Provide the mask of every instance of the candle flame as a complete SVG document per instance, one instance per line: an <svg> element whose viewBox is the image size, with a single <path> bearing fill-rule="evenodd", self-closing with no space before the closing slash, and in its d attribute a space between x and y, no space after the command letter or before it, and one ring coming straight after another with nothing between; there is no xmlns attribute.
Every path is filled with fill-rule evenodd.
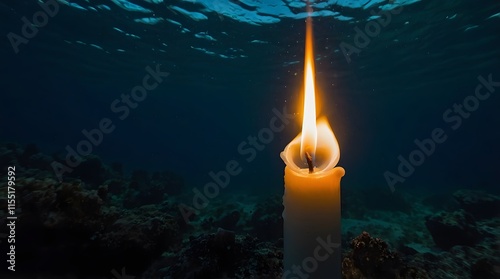
<svg viewBox="0 0 500 279"><path fill-rule="evenodd" d="M306 20L306 30L305 53L305 61L304 70L305 74L304 79L304 110L302 127L300 151L300 155L303 160L305 160L307 152L314 159L316 153L317 137L318 132L316 122L316 109L314 73L314 57L313 46L312 19L309 15Z"/></svg>
<svg viewBox="0 0 500 279"><path fill-rule="evenodd" d="M338 142L325 116L316 120L316 110L314 70L313 36L312 29L311 8L308 2L308 9L309 15L306 21L305 68L304 84L304 110L302 128L302 132L286 146L284 150L280 155L286 165L296 172L307 175L321 176L326 175L329 171L334 169L340 158L340 150Z"/></svg>

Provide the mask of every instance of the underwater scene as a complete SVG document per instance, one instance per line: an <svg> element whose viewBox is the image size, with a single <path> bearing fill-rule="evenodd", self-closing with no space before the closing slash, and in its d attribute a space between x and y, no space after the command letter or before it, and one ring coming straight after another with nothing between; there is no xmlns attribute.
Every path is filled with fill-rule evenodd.
<svg viewBox="0 0 500 279"><path fill-rule="evenodd" d="M0 171L0 279L208 279L229 278L288 279L500 279L500 1L357 0L0 0Z"/></svg>

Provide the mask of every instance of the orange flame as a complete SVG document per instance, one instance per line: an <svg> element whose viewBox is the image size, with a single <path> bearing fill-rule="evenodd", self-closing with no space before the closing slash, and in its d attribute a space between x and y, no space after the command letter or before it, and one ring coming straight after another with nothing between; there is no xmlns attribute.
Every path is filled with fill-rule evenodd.
<svg viewBox="0 0 500 279"><path fill-rule="evenodd" d="M308 2L308 10L309 14L306 20L305 64L304 67L305 74L304 81L304 110L302 128L302 132L286 146L284 151L280 155L286 165L296 172L306 175L310 175L321 176L326 174L335 167L339 160L340 156L340 149L336 138L325 116L316 120L315 77L313 43L311 8ZM314 170L311 172L309 161L306 164L306 152L311 157Z"/></svg>
<svg viewBox="0 0 500 279"><path fill-rule="evenodd" d="M317 139L316 110L314 71L315 73L314 64L313 39L312 19L309 15L306 20L306 30L305 53L305 61L304 70L305 74L304 79L304 109L301 138L300 155L303 160L305 160L305 154L308 153L314 157L316 152Z"/></svg>

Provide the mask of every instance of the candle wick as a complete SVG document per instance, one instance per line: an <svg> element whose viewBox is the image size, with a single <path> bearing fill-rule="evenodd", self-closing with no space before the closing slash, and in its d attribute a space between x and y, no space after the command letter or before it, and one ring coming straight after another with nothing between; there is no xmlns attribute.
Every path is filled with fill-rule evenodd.
<svg viewBox="0 0 500 279"><path fill-rule="evenodd" d="M312 162L312 157L309 152L306 152L305 155L309 170L309 173L313 173L314 169L313 160Z"/></svg>

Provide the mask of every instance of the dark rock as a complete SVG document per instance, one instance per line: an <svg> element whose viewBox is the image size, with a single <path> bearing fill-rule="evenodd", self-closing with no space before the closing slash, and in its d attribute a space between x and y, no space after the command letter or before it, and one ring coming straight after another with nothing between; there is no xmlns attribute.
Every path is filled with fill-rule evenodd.
<svg viewBox="0 0 500 279"><path fill-rule="evenodd" d="M447 250L456 245L461 245L472 246L479 241L481 237L477 229L474 217L463 210L452 212L445 212L443 211L431 216L426 217L426 221L425 223L427 228L430 232L435 244L442 249Z"/></svg>
<svg viewBox="0 0 500 279"><path fill-rule="evenodd" d="M423 258L427 260L427 261L434 262L439 260L439 257L432 253L427 252L423 254Z"/></svg>
<svg viewBox="0 0 500 279"><path fill-rule="evenodd" d="M483 219L487 218L500 217L500 197L480 191L468 190L459 190L454 193L453 196L464 210L470 213L477 219Z"/></svg>
<svg viewBox="0 0 500 279"><path fill-rule="evenodd" d="M239 220L241 215L239 211L235 210L220 218L216 223L216 225L222 228L230 230L234 230Z"/></svg>
<svg viewBox="0 0 500 279"><path fill-rule="evenodd" d="M471 279L500 279L500 270L495 270L495 267L491 261L483 258L475 262L471 267Z"/></svg>
<svg viewBox="0 0 500 279"><path fill-rule="evenodd" d="M398 250L402 253L406 255L414 255L418 253L418 251L408 246L404 245L402 245Z"/></svg>

